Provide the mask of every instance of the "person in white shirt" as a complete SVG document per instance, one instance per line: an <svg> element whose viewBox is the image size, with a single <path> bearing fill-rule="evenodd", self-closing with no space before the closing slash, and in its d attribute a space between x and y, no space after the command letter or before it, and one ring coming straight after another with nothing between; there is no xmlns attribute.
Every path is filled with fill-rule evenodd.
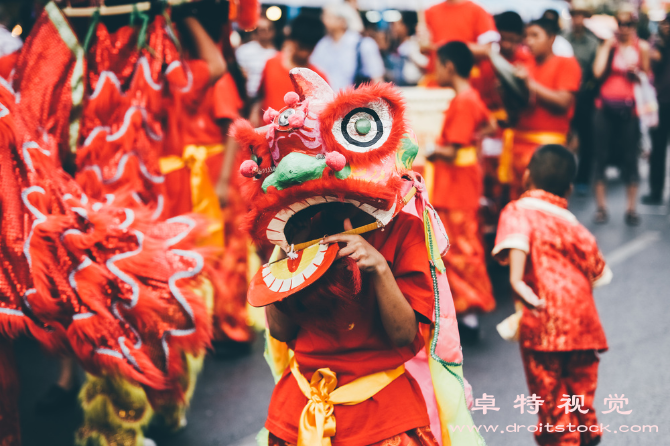
<svg viewBox="0 0 670 446"><path fill-rule="evenodd" d="M559 14L556 10L550 9L543 13L542 17L550 20L555 23L556 31L556 36L554 42L552 46L552 50L555 55L563 57L574 57L574 52L573 47L567 39L561 35L560 20Z"/></svg>
<svg viewBox="0 0 670 446"><path fill-rule="evenodd" d="M359 31L362 27L361 19L356 10L346 3L328 5L324 10L322 19L326 28L327 34L316 46L310 60L313 64L325 73L332 88L336 91L353 85L364 80L374 82L382 82L385 71L384 64L377 43L371 38L361 36Z"/></svg>
<svg viewBox="0 0 670 446"><path fill-rule="evenodd" d="M257 93L266 61L273 57L278 52L274 45L275 33L274 24L265 17L261 17L258 22L257 28L253 31L253 40L240 46L236 51L236 58L239 65L242 69L247 79L246 87L248 98L254 98Z"/></svg>

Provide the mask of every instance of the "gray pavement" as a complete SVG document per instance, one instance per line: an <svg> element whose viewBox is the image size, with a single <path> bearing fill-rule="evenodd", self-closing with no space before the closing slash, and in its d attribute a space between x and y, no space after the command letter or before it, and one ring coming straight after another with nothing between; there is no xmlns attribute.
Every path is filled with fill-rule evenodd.
<svg viewBox="0 0 670 446"><path fill-rule="evenodd" d="M637 228L626 227L623 222L624 188L615 182L610 189L611 222L603 227L589 223L595 208L592 197L573 197L570 208L594 233L614 272L613 284L596 291L596 301L611 349L601 356L600 375L596 404L600 419L612 432L606 433L602 444L610 446L669 445L667 426L663 422L670 420L670 388L670 330L668 322L670 311L670 220L667 207L641 207L644 222ZM158 446L251 446L255 444L254 437L263 424L273 385L271 376L262 357L262 344L259 339L249 356L232 360L208 359L193 400L187 429L175 437L157 440ZM513 406L517 394L528 394L517 344L502 341L494 326L513 311L505 285L504 271L492 270L499 306L494 312L482 317L482 339L477 345L464 347L465 373L478 399L484 393L494 396L499 411L473 415L477 424L497 426L496 432L482 432L489 445L512 446L530 446L534 444L532 434L526 431L514 433L503 430L513 424L533 425L537 419L532 415L519 413ZM35 401L53 381L56 371L56 362L42 355L34 343L24 340L16 345L22 381L21 415L25 446L66 446L72 444L72 435L81 418L80 410L73 408L52 416L37 416L33 409ZM623 410L633 410L629 415L599 413L609 408L603 402L610 394L625 395L629 403ZM657 425L658 433L621 433L618 427L624 425Z"/></svg>

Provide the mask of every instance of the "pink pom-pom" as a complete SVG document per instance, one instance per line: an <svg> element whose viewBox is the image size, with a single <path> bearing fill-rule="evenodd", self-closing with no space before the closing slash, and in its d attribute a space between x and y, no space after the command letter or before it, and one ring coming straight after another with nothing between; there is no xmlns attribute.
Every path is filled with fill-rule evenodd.
<svg viewBox="0 0 670 446"><path fill-rule="evenodd" d="M257 163L252 160L245 160L240 167L240 172L244 177L251 178L255 176L258 172L259 168Z"/></svg>
<svg viewBox="0 0 670 446"><path fill-rule="evenodd" d="M342 170L346 165L346 159L344 155L339 152L329 152L326 156L325 161L326 159L326 165L333 170L338 172Z"/></svg>
<svg viewBox="0 0 670 446"><path fill-rule="evenodd" d="M269 108L264 112L263 119L266 124L269 124L274 121L274 120L278 115L280 113L272 108Z"/></svg>
<svg viewBox="0 0 670 446"><path fill-rule="evenodd" d="M304 124L305 117L305 113L299 110L292 115L288 117L289 126L293 128L301 128Z"/></svg>
<svg viewBox="0 0 670 446"><path fill-rule="evenodd" d="M291 107L298 103L299 101L299 95L295 92L291 91L286 93L284 97L284 101L287 106Z"/></svg>

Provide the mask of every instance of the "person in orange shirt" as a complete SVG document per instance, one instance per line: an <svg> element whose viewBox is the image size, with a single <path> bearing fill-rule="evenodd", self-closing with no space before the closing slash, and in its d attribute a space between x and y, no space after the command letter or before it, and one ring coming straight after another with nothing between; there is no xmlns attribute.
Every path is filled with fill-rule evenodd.
<svg viewBox="0 0 670 446"><path fill-rule="evenodd" d="M581 71L579 64L574 57L563 57L554 55L552 48L556 35L555 23L547 19L539 19L530 23L526 29L526 43L535 59L528 64L518 67L516 74L526 81L530 94L530 104L521 114L515 128L512 155L510 199L517 199L523 192L522 177L534 152L543 144L565 144L570 127L570 123L574 110L575 96L580 87Z"/></svg>
<svg viewBox="0 0 670 446"><path fill-rule="evenodd" d="M476 338L478 330L477 313L494 310L495 302L486 268L484 248L480 239L478 217L479 204L482 193L483 178L476 147L480 134L495 129L495 123L476 90L471 87L468 79L474 63L473 54L464 42L451 42L438 49L437 80L441 86L454 88L456 95L446 112L443 128L434 153L429 155L429 160L434 162L434 179L432 201L444 225L451 242L450 250L443 258L445 264L457 314L461 315L462 334Z"/></svg>
<svg viewBox="0 0 670 446"><path fill-rule="evenodd" d="M257 97L257 101L252 108L250 119L254 125L261 125L263 112L269 109L280 110L285 107L284 98L285 93L294 89L289 77L289 72L292 68L301 67L309 68L327 80L324 74L308 62L316 45L325 34L325 27L319 18L306 15L300 15L292 21L290 32L280 52L272 58L267 61L262 76Z"/></svg>
<svg viewBox="0 0 670 446"><path fill-rule="evenodd" d="M477 61L483 60L487 57L493 42L497 42L500 36L496 29L493 17L480 6L469 0L446 0L429 8L425 12L425 27L428 31L430 43L423 50L431 54L431 58L427 70L428 74L423 83L428 86L437 86L434 77L434 72L436 68L436 50L443 45L452 41L461 41L466 43ZM475 66L470 76L473 80L479 77L479 67Z"/></svg>
<svg viewBox="0 0 670 446"><path fill-rule="evenodd" d="M436 50L446 43L453 41L462 41L466 43L476 59L482 59L488 55L491 43L499 41L500 35L496 29L493 17L480 6L469 0L446 0L425 10L425 22L431 37L432 49Z"/></svg>
<svg viewBox="0 0 670 446"><path fill-rule="evenodd" d="M491 237L486 237L495 234L499 213L507 200L509 178L499 176L500 164L504 166L508 164L511 157L511 147L513 132L510 128L516 119L518 110L514 109L507 110L500 90L501 86L491 60L487 58L480 62L480 77L471 81L472 86L479 92L482 99L493 116L497 120L500 127L496 134L482 140L482 164L484 171L484 195L488 201L482 213L482 232L487 243L487 251L493 248ZM499 52L506 60L513 64L526 64L534 58L527 47L523 44L525 25L520 15L512 10L496 15L494 18L497 30L500 34Z"/></svg>

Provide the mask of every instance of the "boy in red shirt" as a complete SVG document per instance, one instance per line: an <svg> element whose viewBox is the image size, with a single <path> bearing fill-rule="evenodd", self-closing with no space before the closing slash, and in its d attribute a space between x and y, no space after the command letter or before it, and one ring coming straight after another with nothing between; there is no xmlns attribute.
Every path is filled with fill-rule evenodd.
<svg viewBox="0 0 670 446"><path fill-rule="evenodd" d="M570 127L570 122L574 109L575 94L579 90L581 78L581 69L575 57L568 58L554 55L552 49L556 34L555 23L547 19L540 19L530 23L526 29L526 43L535 59L525 67L519 67L517 75L527 81L531 100L530 106L522 113L515 128L512 167L511 198L516 199L523 193L522 177L530 159L537 148L545 144L565 144Z"/></svg>
<svg viewBox="0 0 670 446"><path fill-rule="evenodd" d="M469 85L469 75L474 63L473 55L464 42L449 42L438 50L437 79L441 86L454 88L456 95L445 114L442 132L435 151L428 158L434 162L434 176L432 202L440 217L451 240L451 247L444 260L457 314L465 316L461 321L466 327L476 332L478 326L475 313L492 311L495 306L491 285L487 274L484 249L479 234L478 212L483 186L482 170L479 163L476 146L480 134L495 128L495 124L478 92Z"/></svg>
<svg viewBox="0 0 670 446"><path fill-rule="evenodd" d="M593 401L597 383L598 353L608 349L593 297L593 287L609 283L612 274L599 250L595 239L567 209L567 197L572 189L571 183L576 173L576 162L573 154L560 145L545 145L534 153L522 180L529 190L519 199L509 204L501 214L496 243L493 254L499 262L510 265L510 284L522 303L518 333L529 392L545 402L539 406L539 426L535 438L540 445L559 444L596 445L602 433L592 428L585 432L570 432L568 425L598 426Z"/></svg>
<svg viewBox="0 0 670 446"><path fill-rule="evenodd" d="M264 111L269 109L280 110L285 107L284 98L285 92L294 90L288 72L294 67L305 67L314 71L327 81L325 75L309 63L309 58L318 42L325 34L324 24L318 18L304 15L300 15L294 19L291 25L291 30L280 52L267 61L262 76L257 97L257 101L252 109L251 116L252 123L259 125Z"/></svg>

